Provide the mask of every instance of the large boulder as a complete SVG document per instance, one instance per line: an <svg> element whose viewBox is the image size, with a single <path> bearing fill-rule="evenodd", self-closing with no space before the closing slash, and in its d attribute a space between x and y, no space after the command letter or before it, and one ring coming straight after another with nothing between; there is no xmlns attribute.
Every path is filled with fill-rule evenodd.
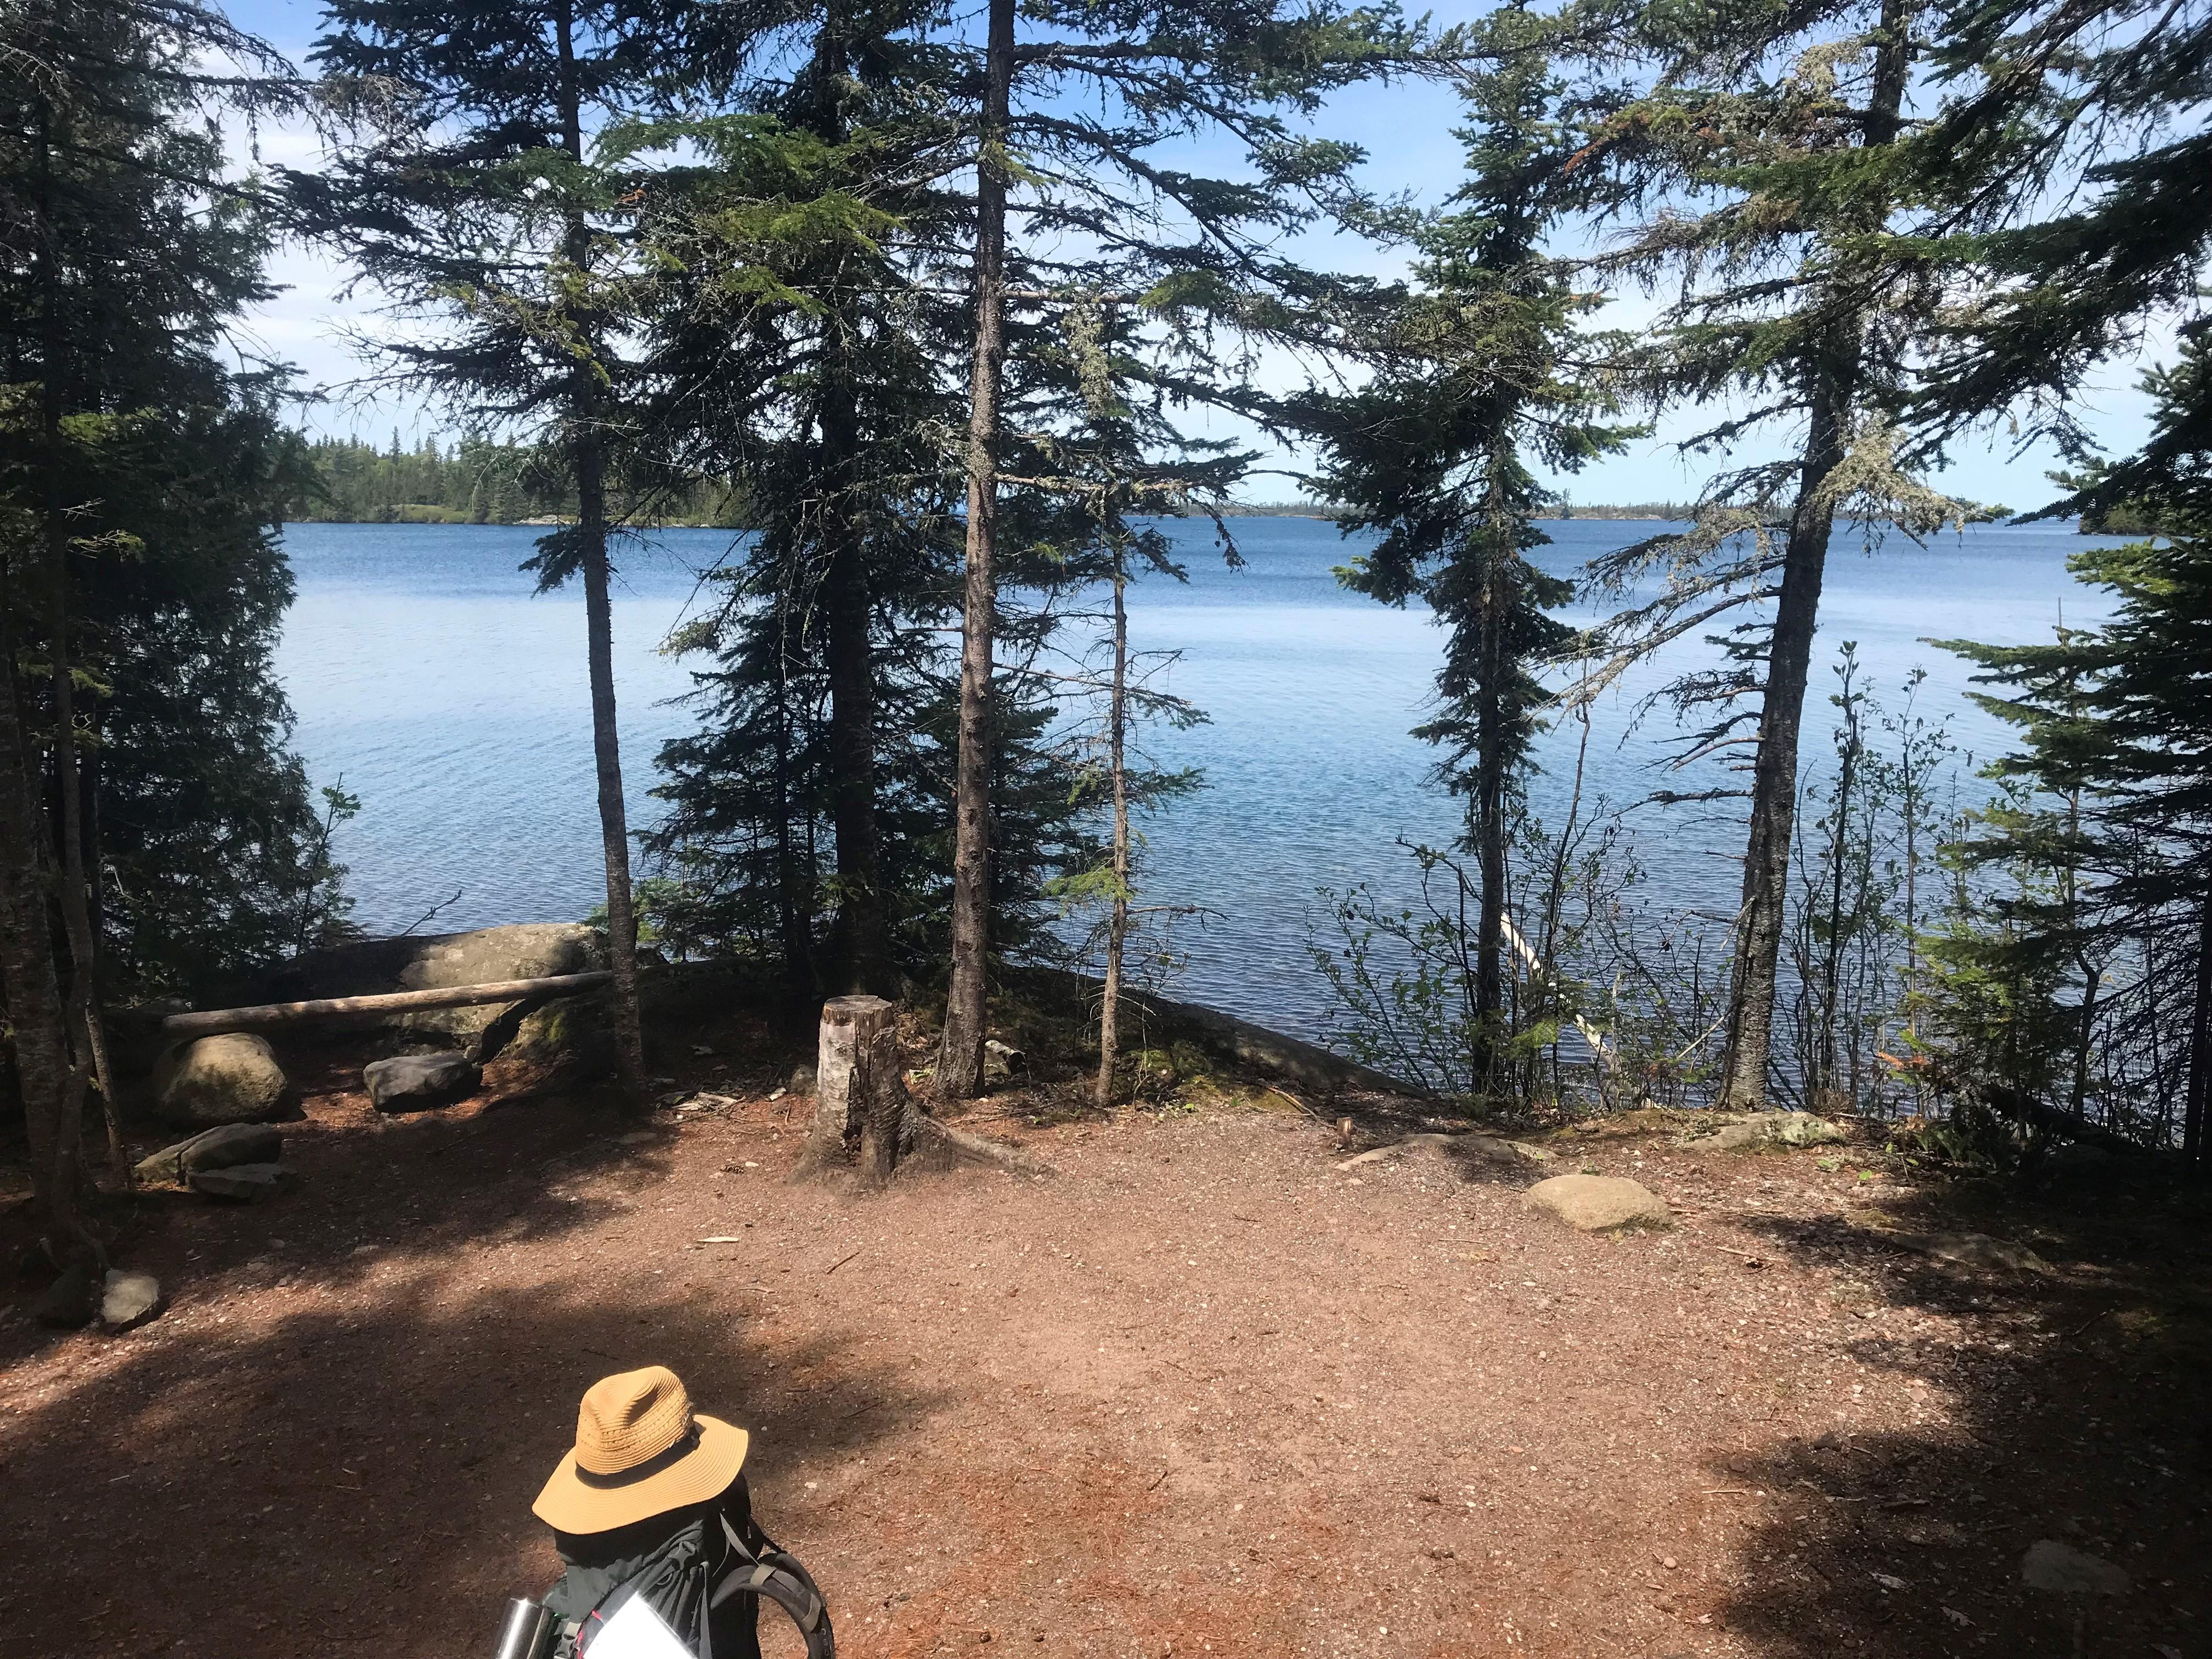
<svg viewBox="0 0 2212 1659"><path fill-rule="evenodd" d="M595 931L580 923L544 923L493 927L427 940L398 972L398 990L441 988L503 981L555 976L595 970L605 967L604 945ZM398 1024L411 1036L436 1040L479 1060L489 1057L527 1017L521 1004L500 1004L418 1012L403 1016Z"/></svg>
<svg viewBox="0 0 2212 1659"><path fill-rule="evenodd" d="M1573 1173L1550 1178L1528 1189L1523 1200L1530 1207L1549 1214L1580 1231L1606 1231L1631 1227L1668 1228L1673 1225L1672 1213L1663 1200L1633 1179Z"/></svg>
<svg viewBox="0 0 2212 1659"><path fill-rule="evenodd" d="M428 1109L452 1104L474 1093L481 1084L481 1071L476 1063L459 1053L400 1056L372 1062L363 1071L364 1087L379 1111L398 1112Z"/></svg>
<svg viewBox="0 0 2212 1659"><path fill-rule="evenodd" d="M153 1080L153 1104L158 1116L179 1127L198 1127L262 1121L294 1114L295 1108L290 1086L267 1041L252 1033L224 1033L177 1044L166 1050L155 1067Z"/></svg>
<svg viewBox="0 0 2212 1659"><path fill-rule="evenodd" d="M216 1000L227 1006L352 997L595 970L606 967L603 941L595 931L579 923L519 924L440 935L405 935L361 939L312 951L227 985ZM521 1005L510 1004L416 1012L398 1018L392 1025L421 1041L412 1045L464 1049L478 1060L495 1051L520 1017Z"/></svg>
<svg viewBox="0 0 2212 1659"><path fill-rule="evenodd" d="M1684 1137L1685 1144L1693 1149L1745 1152L1759 1152L1841 1143L1848 1138L1844 1129L1832 1121L1802 1111L1757 1113L1699 1121Z"/></svg>
<svg viewBox="0 0 2212 1659"><path fill-rule="evenodd" d="M140 1182L155 1185L179 1182L198 1170L258 1163L276 1163L281 1159L283 1139L279 1131L264 1123L222 1125L169 1146L138 1162L133 1173Z"/></svg>

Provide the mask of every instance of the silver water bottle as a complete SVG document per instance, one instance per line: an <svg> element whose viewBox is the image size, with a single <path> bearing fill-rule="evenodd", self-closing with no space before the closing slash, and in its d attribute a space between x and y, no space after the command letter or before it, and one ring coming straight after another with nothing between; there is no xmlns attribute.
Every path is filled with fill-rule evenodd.
<svg viewBox="0 0 2212 1659"><path fill-rule="evenodd" d="M511 1597L506 1607L502 1629L495 1659L544 1659L550 1651L557 1622L552 1613L539 1601Z"/></svg>

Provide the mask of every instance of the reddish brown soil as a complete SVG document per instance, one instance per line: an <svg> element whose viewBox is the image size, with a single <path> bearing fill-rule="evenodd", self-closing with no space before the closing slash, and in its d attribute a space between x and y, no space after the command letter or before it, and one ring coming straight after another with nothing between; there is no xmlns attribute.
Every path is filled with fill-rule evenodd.
<svg viewBox="0 0 2212 1659"><path fill-rule="evenodd" d="M1339 1173L1334 1136L1299 1114L1220 1111L1023 1130L983 1114L970 1127L1018 1134L1059 1174L924 1178L872 1197L784 1182L800 1120L756 1095L734 1106L629 1127L592 1104L554 1101L380 1122L358 1095L322 1094L289 1139L296 1188L254 1208L152 1194L136 1200L123 1254L173 1289L167 1316L124 1338L0 1327L0 1624L10 1654L259 1658L328 1653L468 1659L486 1652L502 1598L544 1585L554 1559L527 1506L570 1436L575 1398L599 1374L658 1361L684 1375L702 1407L753 1429L752 1488L765 1523L814 1569L855 1659L972 1650L1095 1656L1876 1656L2209 1653L2201 1239L2124 1197L1984 1215L1976 1224L2032 1241L2061 1273L2021 1283L1939 1267L1856 1234L1841 1218L1880 1158L1694 1157L1649 1136L1557 1142L1558 1164L1635 1175L1673 1201L1685 1224L1671 1236L1580 1237L1523 1210L1516 1172L1473 1182L1427 1158ZM2020 1588L2022 1550L2048 1535L2118 1561L2135 1593L2077 1609Z"/></svg>

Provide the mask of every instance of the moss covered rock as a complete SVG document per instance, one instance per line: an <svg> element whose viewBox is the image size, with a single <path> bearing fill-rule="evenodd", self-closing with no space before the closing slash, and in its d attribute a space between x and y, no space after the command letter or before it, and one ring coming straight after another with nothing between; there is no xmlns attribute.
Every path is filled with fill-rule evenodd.
<svg viewBox="0 0 2212 1659"><path fill-rule="evenodd" d="M164 1121L183 1127L201 1128L235 1123L258 1122L294 1115L295 1109L289 1082L267 1041L252 1033L224 1033L171 1046L157 1061L152 1084L155 1112Z"/></svg>

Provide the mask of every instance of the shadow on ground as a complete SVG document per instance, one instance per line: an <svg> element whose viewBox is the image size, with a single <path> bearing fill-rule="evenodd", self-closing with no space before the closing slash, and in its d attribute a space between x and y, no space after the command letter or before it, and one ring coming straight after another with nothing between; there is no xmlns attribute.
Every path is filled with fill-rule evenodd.
<svg viewBox="0 0 2212 1659"><path fill-rule="evenodd" d="M1838 1222L1767 1224L1778 1249L1849 1266L1839 1291L1864 1304L1845 1346L1861 1363L1923 1386L1949 1420L1923 1433L1825 1434L1728 1460L1716 1483L1771 1495L1781 1506L1748 1540L1726 1625L1772 1659L1919 1659L1978 1654L2197 1659L2212 1653L2212 1456L2207 1434L2212 1387L2212 1264L2203 1194L2128 1178L2124 1171L2034 1193L1991 1185L1919 1198L1902 1218L1910 1226L1973 1230L2027 1243L2055 1268L2050 1274L1977 1272L1873 1239ZM2023 1583L2023 1556L2040 1539L2101 1558L2127 1573L2125 1595L2052 1592ZM1976 1338L1956 1346L1914 1335L1914 1310L1964 1317Z"/></svg>
<svg viewBox="0 0 2212 1659"><path fill-rule="evenodd" d="M475 1114L331 1122L322 1102L286 1133L299 1187L263 1205L233 1208L182 1194L137 1194L118 1229L125 1259L173 1286L174 1306L131 1338L57 1337L15 1319L0 1335L9 1413L0 1420L0 1553L9 1563L0 1610L11 1644L25 1653L264 1659L345 1652L441 1659L488 1650L505 1596L544 1587L556 1563L528 1505L572 1437L576 1399L597 1376L650 1362L674 1366L708 1409L753 1426L761 1480L799 1458L861 1449L927 1404L825 1336L797 1346L763 1339L777 1292L744 1285L742 1262L707 1287L696 1266L597 1257L591 1232L607 1209L650 1204L665 1162L647 1136L599 1104L541 1102ZM562 1276L546 1278L549 1246Z"/></svg>

